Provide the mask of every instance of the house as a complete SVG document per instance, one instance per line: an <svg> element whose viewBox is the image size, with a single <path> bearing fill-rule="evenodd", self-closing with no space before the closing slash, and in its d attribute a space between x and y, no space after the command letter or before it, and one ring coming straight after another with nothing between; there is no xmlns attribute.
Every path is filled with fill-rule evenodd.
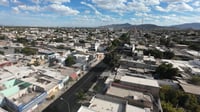
<svg viewBox="0 0 200 112"><path fill-rule="evenodd" d="M1 98L1 106L7 110L11 111L12 112L27 112L35 109L40 103L44 101L47 95L43 88L30 84L32 83L21 81L23 80L15 79L11 79L13 80L9 80L3 83L1 83L0 88L0 93L4 96L2 100Z"/></svg>
<svg viewBox="0 0 200 112"><path fill-rule="evenodd" d="M98 95L95 96L91 99L89 107L83 106L80 107L78 111L79 112L149 112L151 111L145 108L141 108L136 106L130 105L127 103L127 101L120 99L109 96L96 94Z"/></svg>

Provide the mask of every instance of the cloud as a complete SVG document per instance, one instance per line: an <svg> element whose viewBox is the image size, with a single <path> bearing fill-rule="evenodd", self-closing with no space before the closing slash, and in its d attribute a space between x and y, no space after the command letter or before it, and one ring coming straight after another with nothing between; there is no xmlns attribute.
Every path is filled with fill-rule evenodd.
<svg viewBox="0 0 200 112"><path fill-rule="evenodd" d="M76 15L80 13L78 10L76 10L72 9L67 6L59 4L52 4L48 6L47 9L47 10L63 15Z"/></svg>
<svg viewBox="0 0 200 112"><path fill-rule="evenodd" d="M22 4L24 4L18 0L10 0L10 2L14 4L19 4L17 5Z"/></svg>
<svg viewBox="0 0 200 112"><path fill-rule="evenodd" d="M193 0L161 0L161 2L173 3L177 3L177 2L181 3L186 2L184 3L189 2Z"/></svg>
<svg viewBox="0 0 200 112"><path fill-rule="evenodd" d="M105 10L117 13L122 16L124 13L133 12L147 12L151 11L150 7L149 6L155 5L159 5L160 3L160 1L158 0L134 0L130 1L126 0L92 0L92 3L96 5L98 7Z"/></svg>
<svg viewBox="0 0 200 112"><path fill-rule="evenodd" d="M9 5L9 1L7 0L0 0L0 5L4 6L8 6Z"/></svg>
<svg viewBox="0 0 200 112"><path fill-rule="evenodd" d="M32 2L36 4L40 4L41 2L41 0L31 0Z"/></svg>
<svg viewBox="0 0 200 112"><path fill-rule="evenodd" d="M127 6L127 10L131 11L140 12L149 12L151 9L144 4L144 3L136 1L131 1L133 2L129 2Z"/></svg>
<svg viewBox="0 0 200 112"><path fill-rule="evenodd" d="M188 11L192 11L195 9L189 5L188 4L183 2L183 3L170 4L165 8L164 8L160 6L156 6L155 9L162 12L183 12L184 10L184 12Z"/></svg>
<svg viewBox="0 0 200 112"><path fill-rule="evenodd" d="M189 5L183 2L184 3L176 4L170 4L167 8L167 10L172 11L193 11L193 8Z"/></svg>
<svg viewBox="0 0 200 112"><path fill-rule="evenodd" d="M159 5L160 4L160 0L143 0L143 3L149 5Z"/></svg>
<svg viewBox="0 0 200 112"><path fill-rule="evenodd" d="M86 14L90 14L90 10L85 10L84 13Z"/></svg>
<svg viewBox="0 0 200 112"><path fill-rule="evenodd" d="M162 12L167 12L167 10L160 6L155 6L155 9Z"/></svg>
<svg viewBox="0 0 200 112"><path fill-rule="evenodd" d="M94 10L95 14L100 15L101 13L92 5L85 2L82 2L80 3L89 7Z"/></svg>
<svg viewBox="0 0 200 112"><path fill-rule="evenodd" d="M195 2L191 4L196 7L200 7L200 1L195 1Z"/></svg>
<svg viewBox="0 0 200 112"><path fill-rule="evenodd" d="M91 4L84 2L82 2L80 3L89 7L94 11L96 15L96 19L99 19L101 21L105 21L103 22L110 21L114 20L114 18L112 18L112 17L108 15L104 15L95 8L97 7L95 7Z"/></svg>
<svg viewBox="0 0 200 112"><path fill-rule="evenodd" d="M55 4L59 4L66 3L70 2L70 0L46 0L44 1L50 2Z"/></svg>
<svg viewBox="0 0 200 112"><path fill-rule="evenodd" d="M38 6L34 5L34 6L23 5L19 5L18 8L18 9L26 11L32 11L33 12L42 11L42 8Z"/></svg>
<svg viewBox="0 0 200 112"><path fill-rule="evenodd" d="M19 9L18 7L12 7L12 11L17 14L21 11Z"/></svg>

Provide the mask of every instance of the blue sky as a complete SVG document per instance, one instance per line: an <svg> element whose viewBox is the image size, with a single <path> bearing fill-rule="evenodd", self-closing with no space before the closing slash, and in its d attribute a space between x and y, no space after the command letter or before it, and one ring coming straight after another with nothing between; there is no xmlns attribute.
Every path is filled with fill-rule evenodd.
<svg viewBox="0 0 200 112"><path fill-rule="evenodd" d="M67 27L76 26L80 27L85 26L89 27L106 25L109 24L130 23L133 24L141 24L143 19L143 23L155 24L160 25L169 25L185 23L196 22L200 22L200 0L0 0L0 25L13 25L22 26L26 25L31 26L63 26Z"/></svg>

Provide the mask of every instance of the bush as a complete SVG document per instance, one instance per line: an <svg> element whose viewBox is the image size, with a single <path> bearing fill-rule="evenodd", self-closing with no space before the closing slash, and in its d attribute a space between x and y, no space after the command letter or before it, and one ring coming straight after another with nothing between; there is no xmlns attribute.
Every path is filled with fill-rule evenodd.
<svg viewBox="0 0 200 112"><path fill-rule="evenodd" d="M185 93L182 91L172 88L168 86L163 86L160 91L160 97L163 109L164 112L183 112L183 110L184 108L184 112L200 112L200 103L198 102L198 98L194 95ZM182 107L183 109L181 109Z"/></svg>
<svg viewBox="0 0 200 112"><path fill-rule="evenodd" d="M193 76L190 80L189 78L189 83L196 85L199 85L200 87L200 77L198 76Z"/></svg>
<svg viewBox="0 0 200 112"><path fill-rule="evenodd" d="M72 56L68 56L65 61L65 66L71 66L76 63L75 60L76 59Z"/></svg>
<svg viewBox="0 0 200 112"><path fill-rule="evenodd" d="M171 64L164 63L162 64L158 67L157 66L156 73L157 74L159 78L164 79L171 79L175 76L179 76L178 75L179 72L177 68L173 68L173 65Z"/></svg>
<svg viewBox="0 0 200 112"><path fill-rule="evenodd" d="M22 53L28 56L31 55L35 55L37 52L37 50L29 47L26 47L22 49L21 52Z"/></svg>

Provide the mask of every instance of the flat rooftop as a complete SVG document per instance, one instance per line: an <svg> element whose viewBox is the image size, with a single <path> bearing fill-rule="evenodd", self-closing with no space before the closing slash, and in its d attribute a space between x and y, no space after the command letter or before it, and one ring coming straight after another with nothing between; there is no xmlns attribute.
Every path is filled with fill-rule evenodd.
<svg viewBox="0 0 200 112"><path fill-rule="evenodd" d="M122 76L120 80L120 81L125 82L136 84L148 86L155 87L159 88L159 84L158 84L157 80L149 79L140 78L136 77L126 76Z"/></svg>
<svg viewBox="0 0 200 112"><path fill-rule="evenodd" d="M29 93L25 93L20 95L20 92L18 96L18 92L17 95L10 97L9 98L13 103L19 106L19 105L28 103L30 101L41 94L40 92L33 92Z"/></svg>
<svg viewBox="0 0 200 112"><path fill-rule="evenodd" d="M98 112L123 112L123 104L122 103L118 103L113 101L109 101L107 100L94 97L93 98L90 102L91 103L89 107L90 109Z"/></svg>
<svg viewBox="0 0 200 112"><path fill-rule="evenodd" d="M141 108L131 105L126 105L126 112L149 112L151 111L147 111L146 109Z"/></svg>
<svg viewBox="0 0 200 112"><path fill-rule="evenodd" d="M179 83L179 84L182 88L184 92L193 94L198 95L200 95L200 86L193 85L191 84L185 83L182 81L184 83ZM179 82L180 82L180 81L179 80Z"/></svg>
<svg viewBox="0 0 200 112"><path fill-rule="evenodd" d="M36 73L32 73L32 74L26 77L21 78L21 80L28 82L29 82L34 85L41 87L48 91L49 90L53 88L53 87L59 83L59 80L55 79L53 78L55 77L51 77L46 75Z"/></svg>
<svg viewBox="0 0 200 112"><path fill-rule="evenodd" d="M120 97L123 98L127 98L131 96L133 96L133 100L143 100L151 102L151 100L150 96L146 95L141 92L134 91L132 90L124 89L112 86L110 87L109 87L106 93L107 94Z"/></svg>

